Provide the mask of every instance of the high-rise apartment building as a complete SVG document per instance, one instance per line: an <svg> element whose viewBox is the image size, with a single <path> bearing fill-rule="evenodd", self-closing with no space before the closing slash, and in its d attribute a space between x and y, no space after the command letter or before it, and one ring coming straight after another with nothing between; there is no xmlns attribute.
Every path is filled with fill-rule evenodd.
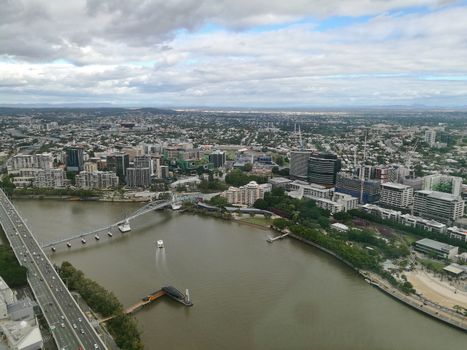
<svg viewBox="0 0 467 350"><path fill-rule="evenodd" d="M7 170L9 174L16 175L20 170L27 169L41 169L45 170L53 168L53 159L52 154L48 153L43 153L41 154L30 155L26 155L20 154L21 155L16 155L10 158L7 163Z"/></svg>
<svg viewBox="0 0 467 350"><path fill-rule="evenodd" d="M151 172L150 168L146 167L148 168L127 168L126 171L126 183L128 187L136 188L139 187L146 188L150 186L151 182Z"/></svg>
<svg viewBox="0 0 467 350"><path fill-rule="evenodd" d="M379 203L390 207L403 209L406 208L413 203L413 188L409 186L397 183L387 182L381 184L381 190Z"/></svg>
<svg viewBox="0 0 467 350"><path fill-rule="evenodd" d="M104 171L90 172L83 171L79 173L81 174L76 175L75 179L75 183L77 187L85 189L101 189L114 188L118 187L119 182L119 178L115 173L111 172L102 172Z"/></svg>
<svg viewBox="0 0 467 350"><path fill-rule="evenodd" d="M33 183L33 187L44 188L61 188L66 186L69 182L64 171L61 169L51 169L43 170L41 169L35 173Z"/></svg>
<svg viewBox="0 0 467 350"><path fill-rule="evenodd" d="M226 198L229 203L243 205L252 206L256 200L264 198L264 193L271 190L271 184L265 184L259 185L254 181L250 181L247 185L238 187L231 187L226 191L224 191L222 195Z"/></svg>
<svg viewBox="0 0 467 350"><path fill-rule="evenodd" d="M436 131L434 130L426 130L425 132L424 139L427 144L431 147L433 147L436 141Z"/></svg>
<svg viewBox="0 0 467 350"><path fill-rule="evenodd" d="M465 205L464 201L460 196L456 196L448 193L428 190L423 190L421 191L416 191L414 197L414 202L413 211L415 215L445 223L451 224L463 215Z"/></svg>

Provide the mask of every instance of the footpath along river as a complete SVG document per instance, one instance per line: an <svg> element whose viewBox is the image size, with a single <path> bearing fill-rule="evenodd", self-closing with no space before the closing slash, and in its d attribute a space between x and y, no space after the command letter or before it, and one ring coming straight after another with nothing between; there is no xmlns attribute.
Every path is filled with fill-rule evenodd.
<svg viewBox="0 0 467 350"><path fill-rule="evenodd" d="M171 284L183 291L188 287L195 307L187 308L168 299L162 299L136 314L146 349L183 350L256 349L424 349L463 349L467 343L467 335L419 313L399 303L370 286L346 266L320 251L291 239L280 240L272 244L265 243L269 232L249 226L207 217L166 211L150 213L132 222L132 231L123 235L115 230L112 239L103 234L97 243L90 236L85 247L76 241L71 249L57 247L57 253L47 252L58 265L66 259L108 289L113 291L125 306L130 306L146 295L167 284ZM40 241L46 241L96 228L117 221L139 206L131 203L75 202L44 200L15 200L14 203ZM160 239L164 240L166 249L157 249L155 242Z"/></svg>

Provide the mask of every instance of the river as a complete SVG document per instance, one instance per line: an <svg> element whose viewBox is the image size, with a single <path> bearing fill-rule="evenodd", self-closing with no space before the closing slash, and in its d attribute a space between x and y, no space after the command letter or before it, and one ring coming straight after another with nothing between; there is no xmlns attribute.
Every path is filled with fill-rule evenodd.
<svg viewBox="0 0 467 350"><path fill-rule="evenodd" d="M91 237L84 248L76 241L71 249L60 247L50 256L58 264L67 260L108 289L113 291L125 306L130 306L149 293L167 284L171 284L183 291L188 287L195 306L189 309L164 297L136 315L146 349L218 350L223 349L360 349L462 349L467 343L467 335L417 312L397 302L370 286L347 267L326 254L288 238L268 245L266 239L270 232L233 222L170 211L150 213L132 222L132 231L123 235L116 231L111 239L104 234L97 243ZM139 206L129 203L75 202L44 200L15 200L14 203L40 242L96 228L117 221ZM166 249L156 249L155 242L159 239L164 239Z"/></svg>

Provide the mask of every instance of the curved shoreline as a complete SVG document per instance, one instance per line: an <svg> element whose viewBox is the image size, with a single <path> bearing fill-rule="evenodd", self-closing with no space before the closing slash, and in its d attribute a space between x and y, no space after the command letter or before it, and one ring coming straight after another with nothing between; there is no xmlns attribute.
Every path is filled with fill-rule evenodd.
<svg viewBox="0 0 467 350"><path fill-rule="evenodd" d="M315 243L297 235L289 233L289 236L308 245L312 246L332 256L346 265L357 273L366 280L374 287L402 303L422 313L457 329L467 332L467 318L455 312L439 306L426 299L413 295L407 295L396 289L380 277L373 273L357 269L352 264L333 252ZM246 222L240 220L221 218L210 214L209 210L202 213L194 211L185 211L191 214L199 214L230 221L264 230L273 230L279 232L279 230L252 223ZM26 199L39 199L37 198L23 198Z"/></svg>
<svg viewBox="0 0 467 350"><path fill-rule="evenodd" d="M467 318L453 311L447 311L428 300L414 295L407 295L387 284L383 279L373 273L362 271L356 268L350 263L335 253L317 244L306 239L289 232L289 236L304 243L312 246L334 257L355 271L361 276L367 280L369 280L369 284L400 302L422 313L446 324L460 330L467 332ZM451 318L442 315L442 314L452 313ZM453 319L454 317L460 321Z"/></svg>

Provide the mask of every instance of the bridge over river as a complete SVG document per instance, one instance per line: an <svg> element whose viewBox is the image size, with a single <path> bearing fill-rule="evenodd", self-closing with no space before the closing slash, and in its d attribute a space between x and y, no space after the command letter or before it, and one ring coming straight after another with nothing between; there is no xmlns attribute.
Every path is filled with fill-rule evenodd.
<svg viewBox="0 0 467 350"><path fill-rule="evenodd" d="M81 242L83 245L86 244L86 238L93 238L100 241L100 234L107 234L111 237L113 235L112 230L121 227L121 225L127 224L129 228L125 231L130 231L131 229L129 225L131 221L141 216L151 212L169 207L176 209L180 208L183 202L192 202L201 199L212 197L213 194L208 195L198 194L180 195L176 196L172 194L172 198L169 200L158 200L152 201L137 210L122 220L90 231L67 236L43 243L41 248L52 248L54 251L56 246L67 244L68 247L71 247L71 242L76 241Z"/></svg>

